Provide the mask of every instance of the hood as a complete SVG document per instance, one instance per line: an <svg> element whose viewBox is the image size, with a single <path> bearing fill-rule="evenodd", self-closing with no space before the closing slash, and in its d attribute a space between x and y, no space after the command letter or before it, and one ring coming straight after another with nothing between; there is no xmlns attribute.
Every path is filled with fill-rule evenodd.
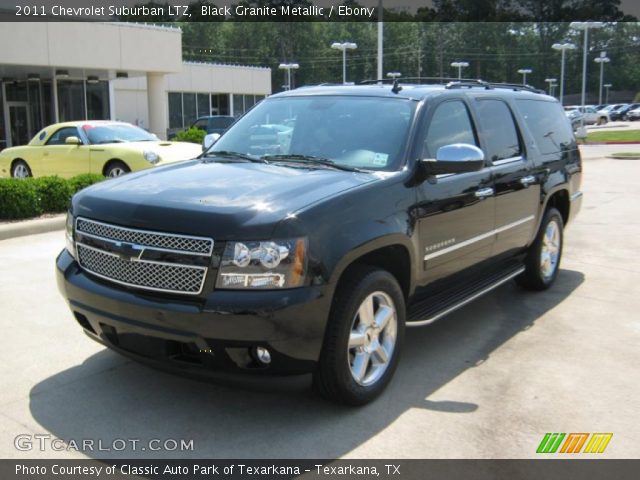
<svg viewBox="0 0 640 480"><path fill-rule="evenodd" d="M169 162L192 159L202 153L202 146L197 144L185 142L157 141L144 141L142 142L130 142L118 144L110 144L109 146L142 152L147 151L152 151L159 155L162 162Z"/></svg>
<svg viewBox="0 0 640 480"><path fill-rule="evenodd" d="M244 163L214 163L195 160L142 171L105 181L85 189L73 198L73 214L106 222L145 229L206 236L221 240L231 239L254 240L269 238L276 224L287 216L323 199L381 178L373 174L324 169L293 168L266 164Z"/></svg>

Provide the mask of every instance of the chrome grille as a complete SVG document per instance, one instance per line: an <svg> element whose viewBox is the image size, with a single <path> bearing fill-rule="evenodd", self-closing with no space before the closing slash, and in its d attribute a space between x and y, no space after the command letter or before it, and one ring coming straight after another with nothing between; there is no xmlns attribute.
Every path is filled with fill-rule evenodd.
<svg viewBox="0 0 640 480"><path fill-rule="evenodd" d="M208 238L141 230L127 228L86 219L82 218L78 218L76 222L76 231L93 236L108 239L168 250L175 251L207 255L211 255L213 247L213 240Z"/></svg>
<svg viewBox="0 0 640 480"><path fill-rule="evenodd" d="M96 275L111 281L125 285L138 287L157 291L192 294L197 294L201 292L206 274L206 267L187 266L160 262L140 261L133 261L121 258L117 255L78 243L77 246L78 260L82 268Z"/></svg>
<svg viewBox="0 0 640 480"><path fill-rule="evenodd" d="M76 221L76 246L79 265L88 272L105 279L127 286L156 291L195 295L202 291L208 269L207 265L211 256L214 242L209 238L132 229L78 217ZM168 256L161 252L169 252Z"/></svg>

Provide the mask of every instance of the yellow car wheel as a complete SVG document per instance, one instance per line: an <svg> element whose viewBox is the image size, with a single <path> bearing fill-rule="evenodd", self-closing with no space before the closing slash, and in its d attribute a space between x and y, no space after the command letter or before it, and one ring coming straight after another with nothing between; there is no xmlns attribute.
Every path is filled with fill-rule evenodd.
<svg viewBox="0 0 640 480"><path fill-rule="evenodd" d="M125 174L131 171L129 167L123 162L116 160L114 161L110 161L105 168L104 173L105 177L117 177Z"/></svg>
<svg viewBox="0 0 640 480"><path fill-rule="evenodd" d="M22 160L17 160L13 162L11 169L11 176L14 178L27 178L32 176L32 173L27 163Z"/></svg>

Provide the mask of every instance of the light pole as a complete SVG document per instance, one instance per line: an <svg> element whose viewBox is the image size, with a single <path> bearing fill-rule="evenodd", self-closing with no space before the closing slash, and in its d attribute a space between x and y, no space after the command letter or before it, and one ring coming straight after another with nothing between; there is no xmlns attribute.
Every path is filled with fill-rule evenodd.
<svg viewBox="0 0 640 480"><path fill-rule="evenodd" d="M533 73L531 72L533 71L529 68L522 68L524 69L519 69L517 72L523 75L523 85L526 85L526 78L527 74Z"/></svg>
<svg viewBox="0 0 640 480"><path fill-rule="evenodd" d="M556 83L557 79L553 78L547 78L546 77L545 82L549 84L548 87L550 96L553 96L553 89L556 85Z"/></svg>
<svg viewBox="0 0 640 480"><path fill-rule="evenodd" d="M299 69L299 64L295 63L282 63L277 67L282 70L286 70L287 74L287 90L291 90L292 83L291 80L291 70Z"/></svg>
<svg viewBox="0 0 640 480"><path fill-rule="evenodd" d="M604 84L605 90L606 88L605 104L608 104L609 90L612 86L612 84Z"/></svg>
<svg viewBox="0 0 640 480"><path fill-rule="evenodd" d="M586 90L587 70L588 44L588 37L589 29L593 29L600 28L604 26L604 22L571 22L569 27L578 30L584 30L583 62L582 82L581 101L581 105L583 112L585 105Z"/></svg>
<svg viewBox="0 0 640 480"><path fill-rule="evenodd" d="M595 62L600 64L600 75L599 92L599 96L598 105L602 104L602 98L603 80L604 64L609 62L611 60L606 56L606 52L602 51L600 54L600 56L595 59Z"/></svg>
<svg viewBox="0 0 640 480"><path fill-rule="evenodd" d="M573 50L577 47L574 44L567 42L563 43L556 43L552 45L553 49L561 51L561 66L560 87L559 100L562 106L563 101L564 87L564 81L565 59L565 52L568 50Z"/></svg>
<svg viewBox="0 0 640 480"><path fill-rule="evenodd" d="M462 68L465 68L469 66L469 63L465 61L458 61L450 63L450 66L458 69L458 80L461 80L462 76L461 75Z"/></svg>
<svg viewBox="0 0 640 480"><path fill-rule="evenodd" d="M331 44L331 48L336 49L342 51L343 59L343 83L346 83L346 50L352 50L357 48L357 44L352 42L335 42Z"/></svg>
<svg viewBox="0 0 640 480"><path fill-rule="evenodd" d="M400 72L394 71L392 72L388 72L386 75L386 76L395 80L396 79L400 77L401 77L402 74Z"/></svg>

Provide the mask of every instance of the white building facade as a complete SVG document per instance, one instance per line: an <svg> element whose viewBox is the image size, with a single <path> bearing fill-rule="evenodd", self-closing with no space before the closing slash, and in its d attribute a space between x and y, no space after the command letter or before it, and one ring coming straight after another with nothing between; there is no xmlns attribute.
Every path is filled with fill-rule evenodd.
<svg viewBox="0 0 640 480"><path fill-rule="evenodd" d="M177 28L125 23L69 22L4 23L0 29L0 70L0 149L25 143L44 126L63 121L109 119L126 121L140 126L165 139L169 133L188 127L197 117L211 115L240 115L258 101L271 93L271 68L183 62L181 44L182 31Z"/></svg>

